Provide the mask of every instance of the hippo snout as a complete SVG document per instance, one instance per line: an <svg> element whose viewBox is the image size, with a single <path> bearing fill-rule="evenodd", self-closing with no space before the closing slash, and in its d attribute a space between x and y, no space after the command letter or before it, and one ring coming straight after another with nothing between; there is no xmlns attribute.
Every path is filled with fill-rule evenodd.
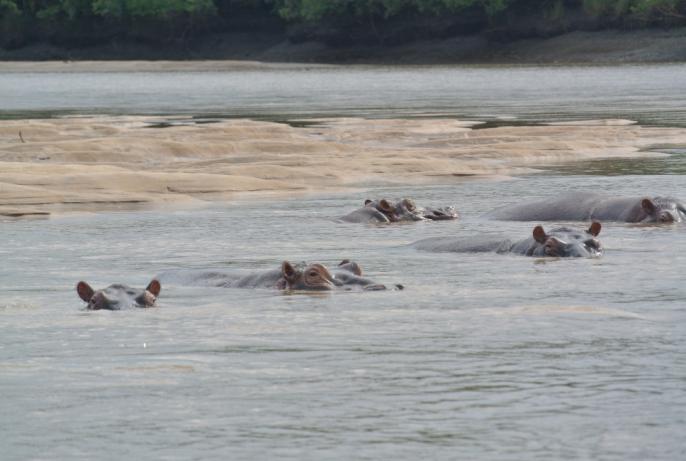
<svg viewBox="0 0 686 461"><path fill-rule="evenodd" d="M88 305L88 309L94 310L98 310L101 309L104 304L104 295L100 292L96 292L89 301Z"/></svg>
<svg viewBox="0 0 686 461"><path fill-rule="evenodd" d="M675 218L670 212L664 211L660 213L658 217L658 221L662 223L675 223Z"/></svg>
<svg viewBox="0 0 686 461"><path fill-rule="evenodd" d="M99 310L103 309L110 310L118 310L118 300L108 298L105 293L100 291L95 293L89 302L88 308L92 310Z"/></svg>

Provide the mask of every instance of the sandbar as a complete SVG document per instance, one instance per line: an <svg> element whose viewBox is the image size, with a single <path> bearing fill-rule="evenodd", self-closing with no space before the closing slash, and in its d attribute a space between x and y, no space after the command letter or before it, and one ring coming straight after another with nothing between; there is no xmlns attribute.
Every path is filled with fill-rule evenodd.
<svg viewBox="0 0 686 461"><path fill-rule="evenodd" d="M641 126L625 120L604 120L546 125L479 128L479 122L441 118L395 119L334 118L290 124L244 119L202 121L181 117L119 116L82 116L45 119L0 120L0 215L16 217L87 211L92 212L174 205L191 207L251 194L285 198L300 194L388 185L448 184L474 177L499 178L529 172L545 165L591 159L658 155L656 147L686 147L686 128Z"/></svg>

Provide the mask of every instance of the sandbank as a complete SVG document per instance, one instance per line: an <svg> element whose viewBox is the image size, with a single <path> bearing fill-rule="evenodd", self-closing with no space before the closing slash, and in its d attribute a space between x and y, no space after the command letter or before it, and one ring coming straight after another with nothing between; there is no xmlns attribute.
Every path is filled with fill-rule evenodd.
<svg viewBox="0 0 686 461"><path fill-rule="evenodd" d="M480 123L442 118L398 119L343 118L311 120L303 126L246 119L233 119L204 123L181 117L164 118L141 116L83 116L0 121L0 216L39 216L51 213L112 210L171 205L196 206L214 201L224 201L248 194L290 197L298 194L367 187L382 184L393 185L439 183L447 184L473 177L500 177L532 171L539 167L557 163L601 158L658 155L650 149L686 146L686 129L640 126L623 120L604 120L535 126L508 126L478 129Z"/></svg>

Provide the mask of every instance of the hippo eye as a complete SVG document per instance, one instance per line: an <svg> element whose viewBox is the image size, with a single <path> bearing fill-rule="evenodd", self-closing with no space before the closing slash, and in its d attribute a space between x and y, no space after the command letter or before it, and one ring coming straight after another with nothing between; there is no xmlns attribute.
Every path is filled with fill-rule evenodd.
<svg viewBox="0 0 686 461"><path fill-rule="evenodd" d="M313 271L309 273L309 276L312 277L317 277L318 275L319 274L315 271Z"/></svg>

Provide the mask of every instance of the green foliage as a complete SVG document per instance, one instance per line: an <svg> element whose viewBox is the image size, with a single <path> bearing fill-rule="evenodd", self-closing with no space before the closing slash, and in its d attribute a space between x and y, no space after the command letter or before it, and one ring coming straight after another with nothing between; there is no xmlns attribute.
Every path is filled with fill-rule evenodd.
<svg viewBox="0 0 686 461"><path fill-rule="evenodd" d="M57 20L63 17L72 20L83 16L87 16L91 14L91 6L92 0L52 0L54 1L32 2L32 8L35 8L35 18L47 20Z"/></svg>
<svg viewBox="0 0 686 461"><path fill-rule="evenodd" d="M449 13L458 13L469 8L481 8L490 18L507 9L514 0L276 0L277 12L286 20L297 21L315 22L326 18L348 16L356 17L374 15L389 18L405 12L413 12L432 15L439 15Z"/></svg>
<svg viewBox="0 0 686 461"><path fill-rule="evenodd" d="M505 11L515 10L525 4L535 9L537 3L542 11L550 11L553 16L563 16L566 5L582 4L587 14L596 17L625 17L633 15L643 18L653 18L663 16L682 17L686 9L686 0L552 0L431 0L0 0L0 14L22 14L26 16L52 20L63 18L71 20L81 17L97 16L114 18L137 17L156 18L162 20L181 15L200 16L216 16L220 10L228 14L235 9L251 9L265 15L276 14L286 21L315 23L328 18L352 18L372 16L379 18L389 18L406 13L429 15L457 14L468 9L482 10L488 17L493 17Z"/></svg>
<svg viewBox="0 0 686 461"><path fill-rule="evenodd" d="M583 0L583 5L586 12L592 16L597 17L603 16L608 17L619 18L633 15L638 19L648 20L663 17L686 18L686 0Z"/></svg>
<svg viewBox="0 0 686 461"><path fill-rule="evenodd" d="M125 16L127 12L125 0L94 0L92 6L92 10L96 15L108 17L121 18Z"/></svg>
<svg viewBox="0 0 686 461"><path fill-rule="evenodd" d="M19 8L14 0L0 0L0 17L15 15L19 13Z"/></svg>
<svg viewBox="0 0 686 461"><path fill-rule="evenodd" d="M200 15L210 15L215 13L215 6L212 0L94 0L92 3L92 12L101 16L109 16L119 18L126 16L165 19L179 14Z"/></svg>
<svg viewBox="0 0 686 461"><path fill-rule="evenodd" d="M546 19L550 21L558 21L564 18L565 10L564 0L554 0L551 6L549 6L547 10L544 10Z"/></svg>
<svg viewBox="0 0 686 461"><path fill-rule="evenodd" d="M179 30L187 31L191 25L198 33L207 32L235 14L234 21L267 19L263 24L292 24L305 23L335 28L377 27L394 18L402 17L402 21L412 21L414 17L441 16L477 18L485 28L489 24L507 24L523 15L531 19L532 14L539 14L541 21L564 22L568 14L582 12L597 19L599 24L636 26L641 24L662 25L686 24L686 0L0 0L0 43L12 41L12 37L30 37L59 35L63 31L67 36L72 30L98 31L98 20L106 20L108 26L118 34L127 35L137 26L139 34L143 23L163 25L167 34L172 34Z"/></svg>
<svg viewBox="0 0 686 461"><path fill-rule="evenodd" d="M630 8L632 12L645 18L661 17L674 18L686 18L686 0L635 0Z"/></svg>

